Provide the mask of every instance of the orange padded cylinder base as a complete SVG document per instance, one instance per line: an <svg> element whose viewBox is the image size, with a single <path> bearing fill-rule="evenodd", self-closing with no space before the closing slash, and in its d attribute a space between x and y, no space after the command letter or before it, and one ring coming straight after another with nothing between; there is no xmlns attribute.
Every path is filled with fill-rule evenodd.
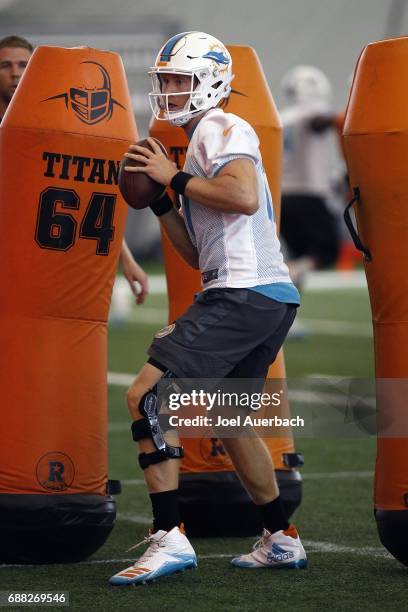
<svg viewBox="0 0 408 612"><path fill-rule="evenodd" d="M182 440L186 455L182 461L180 485L182 516L189 534L199 536L254 535L259 532L261 527L257 511L240 483L219 438L186 438ZM275 217L279 226L280 210L280 184L282 157L282 129L277 111L256 52L249 47L229 46L235 75L232 94L225 111L239 115L253 126L259 138L264 167L267 174L273 200ZM162 238L169 304L169 322L183 314L193 301L194 293L201 291L200 273L187 266L163 234ZM283 453L294 454L293 437L282 437L265 440L273 458L287 514L291 515L301 502L301 480L299 472L289 469L283 464ZM187 137L182 129L173 127L165 121L153 120L149 132L166 146L170 156L179 167L183 166L188 143ZM283 353L281 351L268 373L269 378L286 378Z"/></svg>
<svg viewBox="0 0 408 612"><path fill-rule="evenodd" d="M376 518L382 544L398 559L408 566L408 554L406 544L408 537L408 447L407 428L408 414L404 381L408 378L408 279L407 275L408 255L406 250L408 219L408 177L406 169L406 160L408 156L408 85L402 77L408 71L408 37L371 43L364 50L358 62L345 121L344 139L351 186L360 190L360 199L355 208L360 238L373 257L365 263L365 268L370 296L374 330L375 364L378 390L377 395L378 431L374 497ZM382 425L391 419L394 431L383 430Z"/></svg>
<svg viewBox="0 0 408 612"><path fill-rule="evenodd" d="M1 194L0 221L0 257L3 264L0 288L0 335L2 343L0 374L2 394L2 424L0 436L0 562L56 562L81 560L99 548L113 528L116 505L107 491L107 320L112 288L123 236L127 207L119 195L117 185L119 161L130 143L138 139L122 62L117 54L86 48L67 49L40 47L34 53L0 127L0 184Z"/></svg>

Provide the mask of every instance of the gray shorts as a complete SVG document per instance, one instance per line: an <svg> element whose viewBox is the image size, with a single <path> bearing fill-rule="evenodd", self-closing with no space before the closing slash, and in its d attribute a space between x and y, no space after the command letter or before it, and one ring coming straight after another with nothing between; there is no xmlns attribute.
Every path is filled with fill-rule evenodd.
<svg viewBox="0 0 408 612"><path fill-rule="evenodd" d="M169 370L179 378L265 378L270 364L274 361L295 318L297 306L277 301L251 290L245 289L219 288L207 290L196 295L194 303L172 324L157 333L148 351L151 358L149 361L164 371Z"/></svg>

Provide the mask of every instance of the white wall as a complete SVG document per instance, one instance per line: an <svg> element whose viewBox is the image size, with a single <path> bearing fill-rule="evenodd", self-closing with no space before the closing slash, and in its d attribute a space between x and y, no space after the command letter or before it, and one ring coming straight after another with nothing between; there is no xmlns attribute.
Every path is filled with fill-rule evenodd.
<svg viewBox="0 0 408 612"><path fill-rule="evenodd" d="M385 36L387 18L391 5L404 5L406 0L171 0L69 0L16 0L10 6L6 3L3 11L0 4L0 35L20 27L20 32L51 33L61 30L67 32L122 32L164 30L160 24L165 23L168 28L199 29L214 34L226 43L251 45L257 50L276 99L279 103L279 82L282 75L290 66L300 63L310 63L318 66L325 71L334 84L336 104L340 107L344 104L348 78L364 45ZM396 34L408 29L408 9L403 19Z"/></svg>

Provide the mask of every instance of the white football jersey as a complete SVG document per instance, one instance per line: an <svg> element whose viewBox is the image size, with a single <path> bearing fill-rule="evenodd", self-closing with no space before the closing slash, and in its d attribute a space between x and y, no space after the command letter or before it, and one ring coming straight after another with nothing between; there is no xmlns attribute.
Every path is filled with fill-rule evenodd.
<svg viewBox="0 0 408 612"><path fill-rule="evenodd" d="M246 121L235 115L217 108L209 111L198 124L193 134L186 155L184 171L205 178L213 178L230 161L240 158L248 158L254 163L258 180L259 209L252 215L221 212L207 207L186 197L182 198L182 213L192 242L198 249L203 289L218 287L247 288L274 283L290 283L291 281L281 253L274 217L272 199L261 157L258 138L254 130Z"/></svg>
<svg viewBox="0 0 408 612"><path fill-rule="evenodd" d="M330 195L331 188L330 184L331 166L333 155L333 135L329 129L318 133L310 129L310 123L313 118L320 114L326 115L330 112L330 108L321 102L307 105L294 105L283 110L280 114L284 131L284 156L282 186L282 193L286 195L297 194L318 196L326 198Z"/></svg>

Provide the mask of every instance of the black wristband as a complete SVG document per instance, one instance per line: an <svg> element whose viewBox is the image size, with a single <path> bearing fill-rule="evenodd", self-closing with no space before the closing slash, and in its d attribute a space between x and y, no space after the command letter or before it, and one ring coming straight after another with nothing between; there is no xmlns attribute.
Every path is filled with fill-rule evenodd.
<svg viewBox="0 0 408 612"><path fill-rule="evenodd" d="M184 195L187 183L194 175L181 171L180 171L171 179L170 187L177 193Z"/></svg>
<svg viewBox="0 0 408 612"><path fill-rule="evenodd" d="M166 191L163 197L151 203L149 206L155 215L159 217L165 214L170 211L173 207L173 203Z"/></svg>

